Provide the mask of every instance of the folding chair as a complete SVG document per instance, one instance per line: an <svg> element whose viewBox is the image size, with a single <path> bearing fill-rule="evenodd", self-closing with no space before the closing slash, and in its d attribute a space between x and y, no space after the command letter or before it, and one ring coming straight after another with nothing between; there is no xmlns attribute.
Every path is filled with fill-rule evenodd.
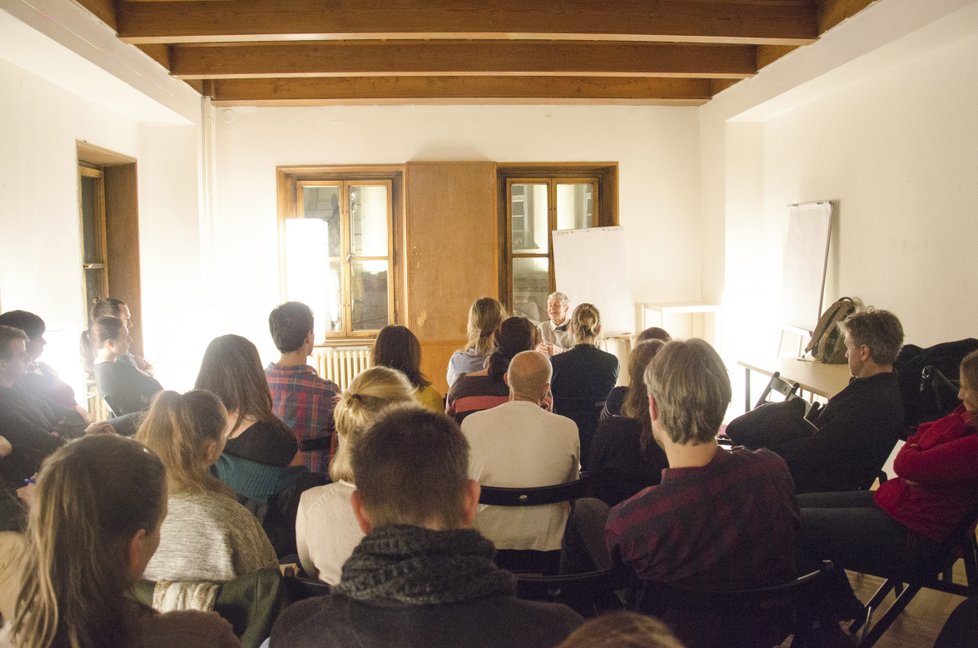
<svg viewBox="0 0 978 648"><path fill-rule="evenodd" d="M619 564L610 568L569 575L517 574L517 597L521 599L562 603L570 607L583 616L590 617L596 616L602 612L623 607L615 592L627 588L630 581L630 571Z"/></svg>
<svg viewBox="0 0 978 648"><path fill-rule="evenodd" d="M780 644L787 635L794 634L793 644L820 645L814 636L817 631L815 612L823 595L822 582L823 574L833 568L831 562L826 561L819 570L804 574L788 582L778 585L746 589L714 591L691 589L660 582L634 579L628 603L629 607L641 613L660 616L667 611L675 610L699 613L709 612L719 616L719 629L715 644L727 647L757 646L770 637L771 645Z"/></svg>
<svg viewBox="0 0 978 648"><path fill-rule="evenodd" d="M514 488L504 487L482 486L479 503L489 505L508 507L517 507L540 506L572 501L587 496L589 477L583 478L563 484L540 487ZM497 551L496 562L502 568L515 572L539 572L551 574L556 573L559 567L560 551L510 550Z"/></svg>
<svg viewBox="0 0 978 648"><path fill-rule="evenodd" d="M767 385L762 392L754 407L755 409L768 402L773 402L768 399L772 392L778 393L782 395L782 400L787 400L794 396L800 388L799 382L790 383L781 378L779 372L775 371L772 375Z"/></svg>
<svg viewBox="0 0 978 648"><path fill-rule="evenodd" d="M977 498L957 526L939 546L932 559L914 565L896 565L885 573L873 574L886 579L865 607L865 618L856 621L849 627L852 633L862 628L863 635L859 644L860 648L867 648L875 644L920 590L924 587L966 597L978 596L978 544L975 537L975 527L978 522L978 500ZM964 562L967 584L963 585L952 582L950 568L960 557ZM890 591L895 591L897 597L876 624L871 626L873 615Z"/></svg>

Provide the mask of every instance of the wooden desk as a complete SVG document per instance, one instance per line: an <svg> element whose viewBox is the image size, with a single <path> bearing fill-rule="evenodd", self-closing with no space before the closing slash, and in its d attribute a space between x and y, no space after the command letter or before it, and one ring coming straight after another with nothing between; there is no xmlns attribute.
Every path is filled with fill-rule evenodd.
<svg viewBox="0 0 978 648"><path fill-rule="evenodd" d="M785 381L799 383L802 390L829 399L848 385L851 375L847 364L830 364L793 358L776 358L758 362L741 360L737 363L745 368L745 407L748 412L753 406L750 393L750 375L752 370L770 377L777 371Z"/></svg>

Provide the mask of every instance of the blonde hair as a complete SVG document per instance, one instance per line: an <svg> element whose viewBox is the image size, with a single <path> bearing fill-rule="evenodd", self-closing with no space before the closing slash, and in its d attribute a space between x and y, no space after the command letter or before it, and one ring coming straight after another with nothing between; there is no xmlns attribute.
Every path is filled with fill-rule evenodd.
<svg viewBox="0 0 978 648"><path fill-rule="evenodd" d="M968 389L978 390L978 349L968 354L961 360L959 368L959 378L961 385Z"/></svg>
<svg viewBox="0 0 978 648"><path fill-rule="evenodd" d="M213 393L203 390L194 390L182 395L173 391L161 391L154 399L147 415L137 431L135 438L157 454L166 468L167 479L171 492L184 492L197 493L214 492L231 495L231 491L209 471L211 463L206 456L206 446L210 441L223 445L223 437L227 423L227 412L220 399Z"/></svg>
<svg viewBox="0 0 978 648"><path fill-rule="evenodd" d="M565 639L557 648L683 648L683 644L677 639L665 624L655 618L628 611L615 611L588 620Z"/></svg>
<svg viewBox="0 0 978 648"><path fill-rule="evenodd" d="M414 402L414 387L403 373L383 366L374 366L360 373L350 384L347 390L341 395L333 412L335 427L338 437L337 451L330 466L330 476L333 481L345 480L353 483L354 477L351 459L356 440L385 409L394 404L410 402Z"/></svg>
<svg viewBox="0 0 978 648"><path fill-rule="evenodd" d="M596 339L600 333L601 329L601 322L599 310L593 304L587 303L582 303L575 308L572 314L569 327L573 333L574 337L576 343L585 343L590 342Z"/></svg>
<svg viewBox="0 0 978 648"><path fill-rule="evenodd" d="M467 329L468 342L466 348L474 350L484 357L489 355L493 350L494 346L493 335L499 327L506 315L504 308L496 299L489 297L481 297L472 304L469 311Z"/></svg>
<svg viewBox="0 0 978 648"><path fill-rule="evenodd" d="M132 440L114 435L100 435L81 438L54 452L42 465L29 521L30 552L13 622L13 636L17 645L29 648L55 646L128 646L132 632L131 617L124 613L129 606L139 605L125 598L134 583L128 560L130 542L141 529L152 534L161 522L165 495L165 472L161 461L146 448Z"/></svg>

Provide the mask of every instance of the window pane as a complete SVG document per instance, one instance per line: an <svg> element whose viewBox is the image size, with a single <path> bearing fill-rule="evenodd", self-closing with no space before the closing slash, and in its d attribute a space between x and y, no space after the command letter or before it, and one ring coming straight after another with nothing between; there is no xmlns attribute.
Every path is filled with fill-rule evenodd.
<svg viewBox="0 0 978 648"><path fill-rule="evenodd" d="M594 226L593 211L593 187L590 183L584 184L557 184L556 196L557 206L557 230L588 228Z"/></svg>
<svg viewBox="0 0 978 648"><path fill-rule="evenodd" d="M513 259L513 305L514 315L523 316L537 323L546 317L546 304L549 291L549 261L547 257L538 258L519 258Z"/></svg>
<svg viewBox="0 0 978 648"><path fill-rule="evenodd" d="M327 332L343 331L344 327L344 312L342 294L342 267L340 261L330 261L326 279L326 311L324 316Z"/></svg>
<svg viewBox="0 0 978 648"><path fill-rule="evenodd" d="M367 330L377 330L388 324L388 261L358 261L351 263L352 330L358 331Z"/></svg>
<svg viewBox="0 0 978 648"><path fill-rule="evenodd" d="M512 251L516 253L547 253L549 249L548 196L548 184L511 184L511 193Z"/></svg>
<svg viewBox="0 0 978 648"><path fill-rule="evenodd" d="M315 333L317 340L322 339L327 331L335 330L332 326L334 304L341 301L340 275L333 277L333 267L327 254L327 222L317 218L291 218L285 220L286 251L285 258L286 292L288 299L305 303L312 309L315 323ZM335 318L341 320L341 309Z"/></svg>
<svg viewBox="0 0 978 648"><path fill-rule="evenodd" d="M351 253L356 256L388 256L388 202L386 186L349 186L349 205L351 220Z"/></svg>
<svg viewBox="0 0 978 648"><path fill-rule="evenodd" d="M341 252L341 231L340 186L303 186L304 217L320 219L326 222L329 248L329 256L339 256Z"/></svg>
<svg viewBox="0 0 978 648"><path fill-rule="evenodd" d="M101 255L101 243L99 235L99 223L100 215L98 203L98 178L81 176L81 207L83 234L84 256L83 263L103 263L104 260Z"/></svg>

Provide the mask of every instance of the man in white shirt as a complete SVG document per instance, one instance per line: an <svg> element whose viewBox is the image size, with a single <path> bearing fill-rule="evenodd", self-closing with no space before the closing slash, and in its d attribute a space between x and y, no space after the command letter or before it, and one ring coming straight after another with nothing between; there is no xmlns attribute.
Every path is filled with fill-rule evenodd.
<svg viewBox="0 0 978 648"><path fill-rule="evenodd" d="M569 301L567 295L561 292L555 292L548 295L547 306L548 320L541 322L537 327L540 338L540 343L536 349L548 356L552 356L572 347L574 343L573 334L568 328L569 322L568 316L569 308Z"/></svg>
<svg viewBox="0 0 978 648"><path fill-rule="evenodd" d="M547 411L539 405L549 390L552 371L548 357L539 352L525 351L514 357L504 378L510 389L510 401L491 409L471 414L463 421L461 429L470 446L470 477L486 486L511 487L538 487L560 484L579 479L580 450L577 426L572 420ZM501 550L559 551L569 510L568 503L518 508L480 505L474 526Z"/></svg>

